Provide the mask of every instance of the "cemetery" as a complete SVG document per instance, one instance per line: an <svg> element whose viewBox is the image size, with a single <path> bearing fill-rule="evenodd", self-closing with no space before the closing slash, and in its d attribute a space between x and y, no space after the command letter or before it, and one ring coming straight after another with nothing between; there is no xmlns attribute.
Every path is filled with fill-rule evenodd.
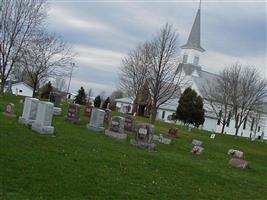
<svg viewBox="0 0 267 200"><path fill-rule="evenodd" d="M1 160L0 165L1 172L0 177L3 181L4 188L0 185L0 196L11 197L15 199L25 199L38 196L42 199L76 198L85 199L93 197L97 199L123 199L128 198L137 199L260 199L267 194L266 189L267 158L266 160L267 143L259 140L252 141L245 138L218 134L212 139L212 133L192 128L190 134L187 127L171 125L167 123L157 121L154 126L150 124L147 118L137 116L133 118L112 111L110 116L109 123L105 122L105 111L100 109L92 109L91 118L85 115L78 115L80 123L76 125L65 120L63 116L69 113L69 106L67 102L62 103L62 116L53 117L54 104L46 101L5 95L0 101L0 112L6 112L6 106L13 104L17 118L0 115L0 149ZM79 112L84 113L85 107L81 106ZM124 189L120 190L123 184Z"/></svg>

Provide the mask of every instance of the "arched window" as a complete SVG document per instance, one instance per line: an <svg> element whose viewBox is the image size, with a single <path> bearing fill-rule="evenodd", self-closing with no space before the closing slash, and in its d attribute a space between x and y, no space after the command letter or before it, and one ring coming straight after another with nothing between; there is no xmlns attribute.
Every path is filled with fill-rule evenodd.
<svg viewBox="0 0 267 200"><path fill-rule="evenodd" d="M183 63L187 63L188 61L188 55L184 54L183 59Z"/></svg>

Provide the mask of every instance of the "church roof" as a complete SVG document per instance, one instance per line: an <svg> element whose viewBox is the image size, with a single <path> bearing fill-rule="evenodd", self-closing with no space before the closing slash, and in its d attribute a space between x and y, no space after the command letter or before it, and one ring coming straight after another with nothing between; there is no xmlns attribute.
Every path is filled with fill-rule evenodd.
<svg viewBox="0 0 267 200"><path fill-rule="evenodd" d="M200 21L201 23L200 17L201 19L200 12L200 6L199 8L196 15L195 20L193 25L188 39L186 44L180 47L183 49L194 49L203 52L206 50L202 48L200 44L200 38L201 34L200 29Z"/></svg>

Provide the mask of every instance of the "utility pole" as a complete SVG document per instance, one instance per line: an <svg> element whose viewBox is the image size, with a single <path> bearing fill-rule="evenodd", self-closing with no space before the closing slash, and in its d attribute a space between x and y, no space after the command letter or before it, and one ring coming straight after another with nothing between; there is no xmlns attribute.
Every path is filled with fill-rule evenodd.
<svg viewBox="0 0 267 200"><path fill-rule="evenodd" d="M72 77L73 69L75 65L76 64L72 62L70 63L71 65L71 69L69 81L67 93L69 94L70 85Z"/></svg>

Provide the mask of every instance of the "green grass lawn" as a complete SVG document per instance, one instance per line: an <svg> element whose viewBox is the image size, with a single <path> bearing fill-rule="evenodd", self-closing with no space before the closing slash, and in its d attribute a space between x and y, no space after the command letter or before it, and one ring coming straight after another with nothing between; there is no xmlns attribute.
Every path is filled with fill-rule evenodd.
<svg viewBox="0 0 267 200"><path fill-rule="evenodd" d="M267 144L258 141L252 142L244 138L222 135L217 135L215 140L209 139L210 133L194 129L192 133L188 133L185 128L180 127L180 138L173 140L170 145L158 144L158 151L153 153L137 148L125 141L120 141L106 136L102 133L94 133L86 129L85 125L89 122L88 118L83 116L83 108L81 112L82 123L78 126L63 120L63 116L53 118L53 125L55 129L55 137L43 136L34 132L29 128L19 124L17 118L9 118L0 113L0 199L115 199L161 199L181 200L194 199L234 199L247 200L267 199ZM250 161L251 169L243 170L231 167L227 164L230 158L227 154L228 148L234 148L244 151L246 160ZM3 112L7 103L11 102L16 103L17 117L21 115L23 105L19 103L19 97L9 96L0 97L0 111ZM192 147L191 142L193 138L203 140L205 149L203 155L197 156L190 153ZM160 122L156 122L156 134L166 132L173 125ZM144 118L138 118L139 121L148 121ZM66 105L62 112L66 114Z"/></svg>

